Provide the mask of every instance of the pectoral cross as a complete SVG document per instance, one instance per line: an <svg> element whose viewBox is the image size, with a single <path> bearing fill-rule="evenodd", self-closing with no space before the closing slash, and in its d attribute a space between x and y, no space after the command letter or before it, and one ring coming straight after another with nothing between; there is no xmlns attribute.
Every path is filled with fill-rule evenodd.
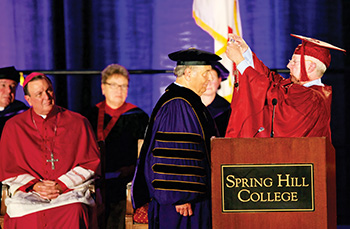
<svg viewBox="0 0 350 229"><path fill-rule="evenodd" d="M60 160L56 159L54 159L54 156L52 151L51 153L51 160L46 160L47 162L51 162L52 168L52 170L55 170L55 164L54 163Z"/></svg>

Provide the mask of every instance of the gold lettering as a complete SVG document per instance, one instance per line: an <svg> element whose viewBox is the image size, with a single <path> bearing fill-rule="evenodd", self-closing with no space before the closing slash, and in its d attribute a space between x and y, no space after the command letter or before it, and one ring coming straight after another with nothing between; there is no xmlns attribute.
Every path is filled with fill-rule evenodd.
<svg viewBox="0 0 350 229"><path fill-rule="evenodd" d="M248 179L246 178L242 178L242 187L249 187L248 183Z"/></svg>
<svg viewBox="0 0 350 229"><path fill-rule="evenodd" d="M294 177L295 181L295 187L301 187L302 185L303 184L299 184L298 179L298 177Z"/></svg>
<svg viewBox="0 0 350 229"><path fill-rule="evenodd" d="M250 178L250 187L254 187L252 186L256 187L256 183L255 186L253 184L254 178Z"/></svg>
<svg viewBox="0 0 350 229"><path fill-rule="evenodd" d="M264 181L264 186L267 187L271 187L273 185L273 181L272 178L265 178Z"/></svg>
<svg viewBox="0 0 350 229"><path fill-rule="evenodd" d="M297 192L291 192L291 197L292 195L291 201L295 202L298 201Z"/></svg>
<svg viewBox="0 0 350 229"><path fill-rule="evenodd" d="M250 200L250 198L249 198L245 200L241 197L241 194L243 191L248 193L249 195L250 193L250 191L246 189L243 189L239 191L238 194L238 199L242 202L249 202Z"/></svg>
<svg viewBox="0 0 350 229"><path fill-rule="evenodd" d="M260 183L259 181L256 177L255 179L254 177L255 185L254 187L258 187L256 185L258 184L261 188L262 186L262 178L260 178Z"/></svg>
<svg viewBox="0 0 350 229"><path fill-rule="evenodd" d="M235 186L234 177L233 175L229 175L226 177L227 183L226 181L226 187L229 188L233 188ZM233 185L229 185L227 182L228 182L232 184Z"/></svg>
<svg viewBox="0 0 350 229"><path fill-rule="evenodd" d="M279 202L283 201L284 202L288 202L292 201L294 202L298 201L297 192L283 192L281 195L281 192L275 192L271 194L271 192L259 192L261 193L255 192L251 193L249 189L243 189L238 192L238 197L239 201L244 202L250 202L250 201L255 203L258 202Z"/></svg>
<svg viewBox="0 0 350 229"><path fill-rule="evenodd" d="M274 195L275 196L274 201L279 202L281 201L281 195L280 197L281 193L279 192L275 192Z"/></svg>
<svg viewBox="0 0 350 229"><path fill-rule="evenodd" d="M261 198L259 199L261 199L260 202L267 202L267 199L264 199L264 194L265 193L261 192L260 193Z"/></svg>
<svg viewBox="0 0 350 229"><path fill-rule="evenodd" d="M310 184L305 184L305 177L302 177L302 186L304 187L308 187L309 185Z"/></svg>
<svg viewBox="0 0 350 229"><path fill-rule="evenodd" d="M269 191L267 194L268 198L268 202L274 202L273 198L272 200L271 197L271 193Z"/></svg>
<svg viewBox="0 0 350 229"><path fill-rule="evenodd" d="M250 198L252 202L258 202L260 199L259 193L255 192L251 194ZM258 196L257 197L257 199L254 199L253 196L254 195Z"/></svg>
<svg viewBox="0 0 350 229"><path fill-rule="evenodd" d="M239 178L235 178L236 183L236 187L240 187L239 186L242 182L243 181Z"/></svg>
<svg viewBox="0 0 350 229"><path fill-rule="evenodd" d="M284 179L280 178L282 177L282 174L277 174L278 178L278 186L276 187L283 187L281 183L282 182L286 182L285 188L286 187L290 187L289 180L289 178L290 174L286 174L286 178Z"/></svg>
<svg viewBox="0 0 350 229"><path fill-rule="evenodd" d="M227 188L237 188L241 187L244 188L269 187L268 188L273 186L273 179L268 177L269 178L237 178L233 175L232 174L226 176L226 182L225 184ZM280 182L282 182L284 181L282 178Z"/></svg>
<svg viewBox="0 0 350 229"><path fill-rule="evenodd" d="M281 197L284 202L289 202L290 200L290 193L289 192L286 192L282 193ZM284 197L287 196L287 198Z"/></svg>

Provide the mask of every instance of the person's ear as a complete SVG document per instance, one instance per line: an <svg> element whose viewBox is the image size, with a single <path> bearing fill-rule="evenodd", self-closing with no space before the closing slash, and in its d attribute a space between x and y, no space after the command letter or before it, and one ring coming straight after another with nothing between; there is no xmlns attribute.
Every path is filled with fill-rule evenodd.
<svg viewBox="0 0 350 229"><path fill-rule="evenodd" d="M221 77L218 77L218 86L217 90L221 89L221 85L222 79Z"/></svg>
<svg viewBox="0 0 350 229"><path fill-rule="evenodd" d="M30 106L32 106L31 99L32 98L28 95L24 95L25 100L27 101Z"/></svg>
<svg viewBox="0 0 350 229"><path fill-rule="evenodd" d="M101 83L101 90L103 95L105 95L104 90L105 92L105 84Z"/></svg>
<svg viewBox="0 0 350 229"><path fill-rule="evenodd" d="M186 81L191 81L192 69L188 67L187 67L184 72L184 77Z"/></svg>
<svg viewBox="0 0 350 229"><path fill-rule="evenodd" d="M309 60L305 61L309 63L307 68L307 72L310 73L314 71L315 71L316 67L316 63L312 62L314 61Z"/></svg>

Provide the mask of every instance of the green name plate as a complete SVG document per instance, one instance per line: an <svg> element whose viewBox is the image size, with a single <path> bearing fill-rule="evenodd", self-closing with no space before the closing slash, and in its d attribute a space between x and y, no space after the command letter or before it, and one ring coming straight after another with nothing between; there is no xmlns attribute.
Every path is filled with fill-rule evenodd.
<svg viewBox="0 0 350 229"><path fill-rule="evenodd" d="M279 211L314 211L314 187L313 164L260 164L258 165L221 165L222 201L222 211L225 212Z"/></svg>

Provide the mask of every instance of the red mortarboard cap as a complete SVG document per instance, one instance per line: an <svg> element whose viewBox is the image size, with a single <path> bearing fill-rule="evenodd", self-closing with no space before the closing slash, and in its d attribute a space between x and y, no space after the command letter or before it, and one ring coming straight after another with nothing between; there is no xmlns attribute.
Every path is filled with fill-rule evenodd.
<svg viewBox="0 0 350 229"><path fill-rule="evenodd" d="M341 51L346 52L346 50L340 48L325 42L312 38L305 37L300 35L291 34L291 36L298 38L302 40L302 44L299 44L293 53L301 55L301 81L309 81L309 80L306 73L305 66L305 55L313 57L319 60L326 65L327 69L330 65L331 60L330 49L338 50Z"/></svg>
<svg viewBox="0 0 350 229"><path fill-rule="evenodd" d="M20 79L20 76L18 72L15 68L14 66L10 66L12 67L8 67L0 68L0 79L8 79L13 80L18 83Z"/></svg>
<svg viewBox="0 0 350 229"><path fill-rule="evenodd" d="M23 83L23 87L25 87L26 84L32 79L36 76L43 75L41 76L45 76L45 74L37 72L33 72L29 74L25 79Z"/></svg>

